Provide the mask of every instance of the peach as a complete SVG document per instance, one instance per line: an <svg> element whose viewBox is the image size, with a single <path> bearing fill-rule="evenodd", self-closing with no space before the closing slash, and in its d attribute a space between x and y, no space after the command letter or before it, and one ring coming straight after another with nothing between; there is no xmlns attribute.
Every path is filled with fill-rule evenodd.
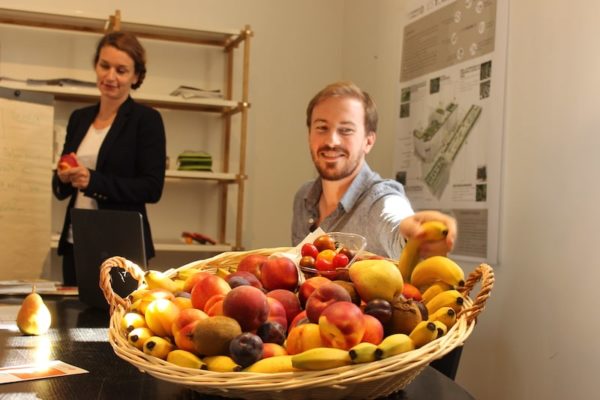
<svg viewBox="0 0 600 400"><path fill-rule="evenodd" d="M207 306L206 313L210 316L224 315L223 309L223 305L224 299L219 299L211 304L209 308Z"/></svg>
<svg viewBox="0 0 600 400"><path fill-rule="evenodd" d="M256 276L260 281L261 277L261 272L260 268L263 262L267 260L268 256L257 254L249 254L242 258L238 264L237 271L245 271L250 272Z"/></svg>
<svg viewBox="0 0 600 400"><path fill-rule="evenodd" d="M272 256L262 263L260 268L261 274L261 280L263 287L269 291L277 289L286 289L291 291L295 291L299 282L299 273L297 267L291 259L283 256Z"/></svg>
<svg viewBox="0 0 600 400"><path fill-rule="evenodd" d="M264 322L266 321L269 315L269 303L265 294L259 289L252 286L239 286L231 290L225 297L223 301L223 315L235 319L241 327L243 332L253 331ZM285 312L282 307L283 314Z"/></svg>
<svg viewBox="0 0 600 400"><path fill-rule="evenodd" d="M130 310L138 312L143 315L145 314L148 305L155 300L159 299L163 299L174 300L175 297L173 293L165 289L151 289L144 292L142 296L133 302Z"/></svg>
<svg viewBox="0 0 600 400"><path fill-rule="evenodd" d="M275 356L286 355L288 354L285 348L279 344L267 342L268 343L263 343L263 347L262 358L266 358Z"/></svg>
<svg viewBox="0 0 600 400"><path fill-rule="evenodd" d="M186 308L180 312L177 318L172 325L172 330L174 341L178 348L192 352L196 351L192 340L194 327L199 320L206 318L208 318L208 315L202 311L194 308Z"/></svg>
<svg viewBox="0 0 600 400"><path fill-rule="evenodd" d="M298 325L310 322L307 317L306 314L306 310L302 310L299 314L298 313L294 319L293 319L288 328L288 331L292 329L294 327Z"/></svg>
<svg viewBox="0 0 600 400"><path fill-rule="evenodd" d="M298 296L301 306L304 307L308 298L316 288L326 283L332 282L331 280L325 277L321 276L315 276L306 280L302 283L298 289Z"/></svg>
<svg viewBox="0 0 600 400"><path fill-rule="evenodd" d="M227 294L231 289L228 283L222 278L212 274L199 280L192 289L191 294L192 303L195 308L202 310L204 309L205 304L209 298L216 294Z"/></svg>
<svg viewBox="0 0 600 400"><path fill-rule="evenodd" d="M289 331L285 346L287 353L291 355L301 353L309 349L324 346L321 336L319 325L314 323L307 323L296 326Z"/></svg>
<svg viewBox="0 0 600 400"><path fill-rule="evenodd" d="M207 312L215 303L217 303L225 298L225 294L221 293L219 293L212 296L205 302L203 311Z"/></svg>
<svg viewBox="0 0 600 400"><path fill-rule="evenodd" d="M246 284L262 289L263 287L261 281L252 273L248 271L238 271L231 273L224 278L229 283L232 288L238 286L242 284Z"/></svg>
<svg viewBox="0 0 600 400"><path fill-rule="evenodd" d="M297 314L301 312L302 308L298 296L294 292L284 289L276 289L271 291L267 292L267 297L271 297L277 299L283 306L286 312L287 325L289 325Z"/></svg>
<svg viewBox="0 0 600 400"><path fill-rule="evenodd" d="M383 340L384 336L384 328L382 324L378 319L373 316L368 314L364 314L365 327L365 331L361 342L368 342L377 345Z"/></svg>
<svg viewBox="0 0 600 400"><path fill-rule="evenodd" d="M317 323L321 314L324 309L335 302L342 301L351 302L351 298L347 290L341 286L332 282L329 282L320 286L315 290L313 292L307 300L305 309L309 320L314 323Z"/></svg>
<svg viewBox="0 0 600 400"><path fill-rule="evenodd" d="M183 291L190 293L195 285L197 283L204 278L213 274L206 271L199 271L188 277L185 281L183 287Z"/></svg>
<svg viewBox="0 0 600 400"><path fill-rule="evenodd" d="M321 335L321 339L326 346L348 350L352 347L361 342L366 329L365 326L364 315L359 307L349 301L339 301L331 304L324 309L320 315L318 323Z"/></svg>
<svg viewBox="0 0 600 400"><path fill-rule="evenodd" d="M193 306L190 297L189 297L178 296L173 299L173 303L177 305L179 308L181 310L194 307Z"/></svg>
<svg viewBox="0 0 600 400"><path fill-rule="evenodd" d="M153 301L147 306L145 314L146 323L148 327L155 335L163 337L172 336L172 327L180 312L180 308L170 300L166 299L158 299Z"/></svg>

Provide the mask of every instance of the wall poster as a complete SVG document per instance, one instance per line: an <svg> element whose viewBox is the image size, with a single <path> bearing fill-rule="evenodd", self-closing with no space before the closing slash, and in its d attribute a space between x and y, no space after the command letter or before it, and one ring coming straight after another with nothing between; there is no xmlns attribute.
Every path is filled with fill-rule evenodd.
<svg viewBox="0 0 600 400"><path fill-rule="evenodd" d="M400 80L399 128L396 137L394 167L397 181L402 182L415 209L438 209L454 215L458 222L459 236L452 256L478 262L484 261L492 264L497 262L504 109L506 54L508 19L508 0L410 0L404 20Z"/></svg>

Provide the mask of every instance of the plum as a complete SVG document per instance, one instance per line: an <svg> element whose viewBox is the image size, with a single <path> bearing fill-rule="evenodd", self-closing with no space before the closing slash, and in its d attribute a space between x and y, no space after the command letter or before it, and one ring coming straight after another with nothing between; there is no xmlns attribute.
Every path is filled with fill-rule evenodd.
<svg viewBox="0 0 600 400"><path fill-rule="evenodd" d="M236 363L245 368L262 358L263 346L263 341L259 336L250 332L244 332L231 340L229 350L231 357Z"/></svg>
<svg viewBox="0 0 600 400"><path fill-rule="evenodd" d="M256 333L261 339L265 343L275 343L282 346L286 338L286 331L284 327L279 323L275 321L267 321L258 327Z"/></svg>

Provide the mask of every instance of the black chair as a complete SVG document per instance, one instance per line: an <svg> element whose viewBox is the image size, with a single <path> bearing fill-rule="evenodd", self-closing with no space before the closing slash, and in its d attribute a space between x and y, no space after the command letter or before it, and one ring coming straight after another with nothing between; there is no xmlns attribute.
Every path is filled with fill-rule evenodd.
<svg viewBox="0 0 600 400"><path fill-rule="evenodd" d="M463 347L464 346L459 346L454 349L441 358L433 361L430 363L431 367L432 367L445 375L451 379L455 380Z"/></svg>

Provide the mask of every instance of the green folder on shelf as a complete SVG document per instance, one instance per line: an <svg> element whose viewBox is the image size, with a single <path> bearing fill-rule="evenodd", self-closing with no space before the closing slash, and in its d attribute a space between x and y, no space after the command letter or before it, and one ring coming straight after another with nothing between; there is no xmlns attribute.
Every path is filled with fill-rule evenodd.
<svg viewBox="0 0 600 400"><path fill-rule="evenodd" d="M185 151L179 155L177 160L178 162L178 170L199 171L211 171L212 167L212 156L208 153L204 151Z"/></svg>

